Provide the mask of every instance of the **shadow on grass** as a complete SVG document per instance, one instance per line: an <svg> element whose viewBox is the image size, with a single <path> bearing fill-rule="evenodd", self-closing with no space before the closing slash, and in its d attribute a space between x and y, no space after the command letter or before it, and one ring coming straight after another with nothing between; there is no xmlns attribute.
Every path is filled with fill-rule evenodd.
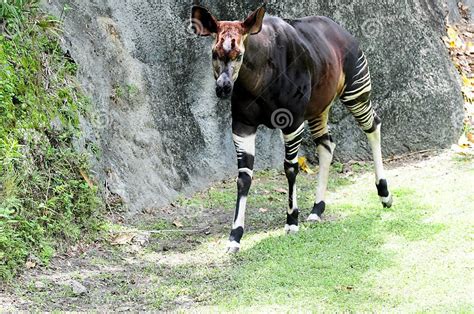
<svg viewBox="0 0 474 314"><path fill-rule="evenodd" d="M193 304L214 305L226 309L248 309L253 307L264 308L339 310L364 310L386 308L392 306L390 297L384 298L374 292L378 284L372 281L367 273L380 271L393 263L393 256L386 256L381 248L387 236L401 236L407 241L426 239L442 230L444 225L427 223L422 220L432 211L430 207L417 202L417 197L413 190L399 189L394 192L397 202L393 209L381 210L377 198L371 198L361 206L349 204L338 204L341 210L349 213L345 219L313 225L303 225L302 229L297 235L287 236L279 232L247 234L246 249L222 265L214 265L198 266L187 264L166 268L164 280L159 291L156 306L163 309L181 305L175 301L184 296L191 299ZM254 246L249 246L247 242L254 242ZM255 239L263 236L263 240Z"/></svg>

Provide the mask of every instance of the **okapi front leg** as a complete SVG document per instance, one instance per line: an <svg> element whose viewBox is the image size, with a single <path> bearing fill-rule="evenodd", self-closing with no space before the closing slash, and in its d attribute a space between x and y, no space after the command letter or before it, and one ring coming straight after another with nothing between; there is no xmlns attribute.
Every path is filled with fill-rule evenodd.
<svg viewBox="0 0 474 314"><path fill-rule="evenodd" d="M237 154L238 165L237 192L237 199L234 218L228 246L228 252L235 253L239 251L240 247L240 242L244 232L244 223L247 198L251 184L253 175L253 171L255 151L255 129L252 134L242 135L233 134L233 138Z"/></svg>
<svg viewBox="0 0 474 314"><path fill-rule="evenodd" d="M302 134L304 130L304 122L296 130L287 134L283 133L283 136L285 144L285 155L284 168L289 187L288 191L289 203L285 228L286 233L295 233L299 231L298 221L299 211L297 201L296 178L299 171L298 158L298 151L302 141Z"/></svg>

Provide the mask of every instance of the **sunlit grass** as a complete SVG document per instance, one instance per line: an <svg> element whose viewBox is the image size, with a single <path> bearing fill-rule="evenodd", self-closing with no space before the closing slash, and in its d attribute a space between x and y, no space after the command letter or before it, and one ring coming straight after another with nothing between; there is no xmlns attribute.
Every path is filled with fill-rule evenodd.
<svg viewBox="0 0 474 314"><path fill-rule="evenodd" d="M260 192L271 190L269 194L253 195L249 200L248 224L267 225L267 231L250 227L242 240L243 250L236 256L229 257L223 254L224 237L215 240L210 249L204 245L188 255L199 255L210 264L180 263L177 267L167 264L167 275L156 306L163 308L184 295L203 305L208 304L212 309L250 312L260 309L283 311L293 310L352 311L446 311L473 311L469 290L472 267L453 261L453 256L468 263L468 250L472 251L472 238L466 238L465 234L472 225L472 213L465 217L464 223L433 219L454 195L468 200L469 195L460 193L466 183L473 183L472 177L462 176L464 169L449 169L457 174L456 183L445 187L442 201L430 202L426 195L436 188L439 178L433 173L413 168L400 174L395 170L389 173L396 173L392 190L396 198L395 206L390 209L382 209L375 194L371 173L346 178L343 185L334 184L327 215L335 215L336 219L317 225L304 224L299 234L287 237L281 230L286 197L275 192L275 188L285 187L284 176L280 173L263 173L262 179L254 184L253 189ZM307 209L312 203L314 176L299 176L301 207ZM233 206L233 184L222 188L222 206ZM256 210L262 206L270 209L263 214ZM466 209L470 206L470 202L461 202ZM447 241L453 245L446 248Z"/></svg>

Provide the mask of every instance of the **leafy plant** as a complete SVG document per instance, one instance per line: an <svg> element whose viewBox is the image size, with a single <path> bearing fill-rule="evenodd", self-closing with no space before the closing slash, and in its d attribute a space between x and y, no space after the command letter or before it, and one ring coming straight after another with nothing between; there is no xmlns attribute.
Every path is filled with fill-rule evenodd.
<svg viewBox="0 0 474 314"><path fill-rule="evenodd" d="M60 47L57 36L60 31L60 21L41 12L37 0L0 0L0 193L0 278L9 279L20 269L27 259L46 264L61 244L82 240L85 234L93 234L100 229L101 202L97 195L97 188L88 183L83 176L89 169L86 156L73 150L73 141L80 135L78 125L79 113L85 111L87 102L72 80L77 68L71 59L65 57Z"/></svg>

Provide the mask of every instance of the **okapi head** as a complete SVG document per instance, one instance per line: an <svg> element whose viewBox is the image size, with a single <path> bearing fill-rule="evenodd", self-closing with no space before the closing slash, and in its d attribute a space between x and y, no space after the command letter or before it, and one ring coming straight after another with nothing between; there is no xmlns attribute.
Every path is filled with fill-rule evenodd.
<svg viewBox="0 0 474 314"><path fill-rule="evenodd" d="M234 83L237 79L242 65L245 51L245 43L248 36L257 34L261 31L263 20L265 13L265 4L253 12L243 21L218 21L206 8L199 6L193 6L192 9L191 21L194 32L200 36L207 36L212 35L215 39L212 48L212 60L215 80L216 78L216 93L219 98L229 98L232 93Z"/></svg>

